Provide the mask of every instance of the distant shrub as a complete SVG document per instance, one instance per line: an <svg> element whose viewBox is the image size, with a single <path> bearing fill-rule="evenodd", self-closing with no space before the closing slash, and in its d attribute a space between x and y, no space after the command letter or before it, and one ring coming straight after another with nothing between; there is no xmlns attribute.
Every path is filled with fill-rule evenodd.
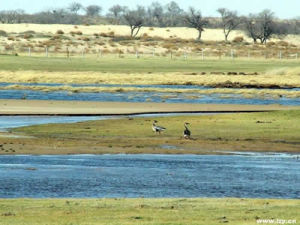
<svg viewBox="0 0 300 225"><path fill-rule="evenodd" d="M64 31L62 30L58 30L57 29L56 34L64 34Z"/></svg>
<svg viewBox="0 0 300 225"><path fill-rule="evenodd" d="M236 36L233 40L234 43L240 43L244 41L244 37L242 36Z"/></svg>
<svg viewBox="0 0 300 225"><path fill-rule="evenodd" d="M69 33L73 36L76 35L80 35L84 34L80 31L72 31Z"/></svg>
<svg viewBox="0 0 300 225"><path fill-rule="evenodd" d="M166 29L167 32L170 32L170 29Z"/></svg>
<svg viewBox="0 0 300 225"><path fill-rule="evenodd" d="M115 33L112 31L108 33L109 37L115 37Z"/></svg>
<svg viewBox="0 0 300 225"><path fill-rule="evenodd" d="M95 44L100 45L98 46L102 46L106 44L103 42L96 42Z"/></svg>
<svg viewBox="0 0 300 225"><path fill-rule="evenodd" d="M56 40L60 39L60 36L59 35L55 35L51 37L50 40Z"/></svg>
<svg viewBox="0 0 300 225"><path fill-rule="evenodd" d="M11 36L10 36L6 39L13 41L15 40L15 37Z"/></svg>
<svg viewBox="0 0 300 225"><path fill-rule="evenodd" d="M115 33L112 31L108 33L103 33L105 32L100 33L100 36L105 37L109 37L114 38L115 37Z"/></svg>
<svg viewBox="0 0 300 225"><path fill-rule="evenodd" d="M267 42L267 44L265 44L269 47L277 45L276 44L276 43L272 41L268 41L270 42Z"/></svg>
<svg viewBox="0 0 300 225"><path fill-rule="evenodd" d="M22 33L24 34L36 34L36 32L32 30L28 30L24 32Z"/></svg>
<svg viewBox="0 0 300 225"><path fill-rule="evenodd" d="M13 45L9 45L7 43L4 47L5 50L14 50L14 46Z"/></svg>
<svg viewBox="0 0 300 225"><path fill-rule="evenodd" d="M82 38L83 41L90 41L90 38L86 37Z"/></svg>
<svg viewBox="0 0 300 225"><path fill-rule="evenodd" d="M150 41L154 39L152 38L146 33L143 33L145 34L141 35L140 40L145 41Z"/></svg>
<svg viewBox="0 0 300 225"><path fill-rule="evenodd" d="M23 38L25 39L29 39L34 37L32 34L28 33L29 34L24 34Z"/></svg>
<svg viewBox="0 0 300 225"><path fill-rule="evenodd" d="M77 29L78 29L78 26L75 25L74 28Z"/></svg>
<svg viewBox="0 0 300 225"><path fill-rule="evenodd" d="M106 49L102 50L102 52L103 54L108 53L109 53L111 52L107 49Z"/></svg>
<svg viewBox="0 0 300 225"><path fill-rule="evenodd" d="M161 46L164 48L169 49L173 49L174 50L179 48L175 45L171 43L165 43Z"/></svg>
<svg viewBox="0 0 300 225"><path fill-rule="evenodd" d="M149 30L152 31L155 29L152 27L150 27Z"/></svg>
<svg viewBox="0 0 300 225"><path fill-rule="evenodd" d="M289 46L289 43L285 41L279 41L276 43L278 46L282 46L285 47Z"/></svg>
<svg viewBox="0 0 300 225"><path fill-rule="evenodd" d="M1 30L0 31L0 36L7 37L7 33L5 31Z"/></svg>

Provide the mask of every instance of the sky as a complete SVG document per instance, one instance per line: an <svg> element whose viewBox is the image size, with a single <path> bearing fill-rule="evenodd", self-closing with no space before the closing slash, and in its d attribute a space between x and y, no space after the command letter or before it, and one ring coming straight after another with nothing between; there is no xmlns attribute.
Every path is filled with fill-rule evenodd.
<svg viewBox="0 0 300 225"><path fill-rule="evenodd" d="M174 0L179 4L181 8L185 9L185 10L192 6L200 10L204 16L218 16L216 9L223 7L238 11L240 15L246 15L250 13L257 13L267 8L273 11L278 18L287 19L298 17L300 17L300 0L227 0ZM33 13L44 10L56 8L60 8L68 6L70 3L75 1L80 3L85 6L92 5L92 4L99 5L103 8L103 12L106 13L109 7L115 4L125 5L133 9L137 4L146 6L151 4L152 0L108 0L110 1L104 0L0 0L0 11L3 10L22 9L29 13ZM159 2L164 5L171 1L168 0L160 0Z"/></svg>

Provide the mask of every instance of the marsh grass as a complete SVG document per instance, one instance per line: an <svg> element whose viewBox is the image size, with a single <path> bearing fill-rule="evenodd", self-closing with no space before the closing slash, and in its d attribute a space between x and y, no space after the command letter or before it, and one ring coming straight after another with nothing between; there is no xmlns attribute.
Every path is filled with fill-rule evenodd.
<svg viewBox="0 0 300 225"><path fill-rule="evenodd" d="M12 133L36 137L41 140L44 139L55 143L59 140L65 142L65 145L75 140L85 147L80 147L86 149L94 145L98 147L102 146L113 145L113 149L103 151L109 153L121 152L130 153L157 153L180 154L189 153L200 154L207 153L207 149L213 150L228 149L226 150L267 151L284 151L299 152L300 141L300 128L298 125L300 122L300 111L279 111L277 112L253 113L242 113L215 115L195 116L177 116L153 118L143 118L90 121L71 124L51 124L31 126L12 129ZM159 124L168 128L162 135L156 135L152 132L151 125L154 119L159 121ZM189 122L191 126L193 140L186 140L182 139L183 126L184 122ZM163 144L168 144L181 147L186 151L173 150L160 152L159 147ZM123 146L144 146L137 150L133 147L128 149ZM89 144L85 146L87 140Z"/></svg>
<svg viewBox="0 0 300 225"><path fill-rule="evenodd" d="M245 96L248 98L277 99L282 97L291 98L300 98L300 91L283 90L261 89L260 90L254 89L248 89L218 88L202 90L196 89L162 88L146 88L124 87L121 88L117 87L72 87L67 85L63 86L52 87L46 86L38 86L30 85L32 86L24 85L10 85L5 87L0 87L0 90L30 90L47 92L60 91L67 91L71 93L77 93L82 92L93 93L108 92L112 93L131 92L146 92L169 93L173 93L173 95L164 95L163 98L168 99L166 98L176 97L175 93L187 93L203 95L207 95L222 94L221 98L231 98L235 96L228 96L230 95L240 95Z"/></svg>

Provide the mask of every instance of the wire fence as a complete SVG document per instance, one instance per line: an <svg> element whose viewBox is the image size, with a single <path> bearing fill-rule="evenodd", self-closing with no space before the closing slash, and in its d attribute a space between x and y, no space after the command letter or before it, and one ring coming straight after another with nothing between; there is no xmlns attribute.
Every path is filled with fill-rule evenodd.
<svg viewBox="0 0 300 225"><path fill-rule="evenodd" d="M109 51L105 49L81 49L71 50L67 49L63 51L52 48L45 47L45 48L36 49L30 47L26 48L22 48L17 50L13 49L0 49L0 54L5 55L18 55L32 57L62 57L71 58L73 57L90 58L115 57L120 58L141 58L150 57L154 58L159 57L163 57L173 59L181 59L185 60L192 59L199 59L203 60L208 59L236 59L240 58L247 59L273 59L298 60L300 57L300 52L295 51L291 51L264 50L266 51L258 50L231 49L229 50L210 50L202 49L198 51L194 52L182 51L174 51L170 50L162 52L162 51L159 52L155 49L144 51L124 51L116 49L112 51Z"/></svg>

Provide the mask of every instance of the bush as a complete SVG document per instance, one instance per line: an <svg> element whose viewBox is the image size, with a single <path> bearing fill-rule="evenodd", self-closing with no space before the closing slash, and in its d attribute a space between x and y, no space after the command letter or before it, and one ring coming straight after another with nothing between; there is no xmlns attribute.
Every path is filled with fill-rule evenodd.
<svg viewBox="0 0 300 225"><path fill-rule="evenodd" d="M1 30L0 31L0 36L7 37L7 33L5 31Z"/></svg>
<svg viewBox="0 0 300 225"><path fill-rule="evenodd" d="M31 34L24 34L23 38L25 39L29 39L35 37Z"/></svg>
<svg viewBox="0 0 300 225"><path fill-rule="evenodd" d="M234 38L233 41L235 43L240 43L244 41L244 37L242 36L238 36Z"/></svg>
<svg viewBox="0 0 300 225"><path fill-rule="evenodd" d="M10 37L9 35L8 40L14 41L15 39L15 37L11 36Z"/></svg>
<svg viewBox="0 0 300 225"><path fill-rule="evenodd" d="M111 40L114 42L121 42L122 40L122 42L131 40L133 39L129 36L115 36L117 37L113 37Z"/></svg>
<svg viewBox="0 0 300 225"><path fill-rule="evenodd" d="M7 43L4 47L5 50L14 50L14 46L13 45L9 45Z"/></svg>
<svg viewBox="0 0 300 225"><path fill-rule="evenodd" d="M102 33L104 32L100 33L100 36L105 37L109 37L114 38L115 37L115 33L112 31L108 33Z"/></svg>
<svg viewBox="0 0 300 225"><path fill-rule="evenodd" d="M276 43L272 41L268 41L270 42L267 42L267 46L269 47L277 45L276 44Z"/></svg>
<svg viewBox="0 0 300 225"><path fill-rule="evenodd" d="M58 30L57 29L56 34L62 34L60 35L64 34L64 31L60 30Z"/></svg>
<svg viewBox="0 0 300 225"><path fill-rule="evenodd" d="M84 34L80 31L72 31L69 33L73 36L76 35L80 35Z"/></svg>
<svg viewBox="0 0 300 225"><path fill-rule="evenodd" d="M36 34L36 32L32 30L28 30L24 32L22 33L24 34Z"/></svg>
<svg viewBox="0 0 300 225"><path fill-rule="evenodd" d="M277 45L284 47L290 46L289 45L289 43L285 41L279 41L278 40Z"/></svg>

